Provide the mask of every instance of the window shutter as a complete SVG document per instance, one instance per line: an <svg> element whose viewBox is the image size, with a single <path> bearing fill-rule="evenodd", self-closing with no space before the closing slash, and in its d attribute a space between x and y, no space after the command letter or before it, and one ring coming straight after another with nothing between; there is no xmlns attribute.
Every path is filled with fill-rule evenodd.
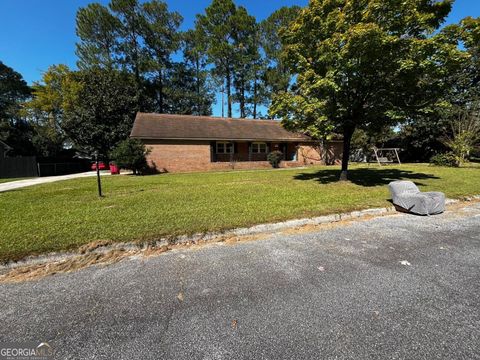
<svg viewBox="0 0 480 360"><path fill-rule="evenodd" d="M238 147L236 142L233 142L233 147L235 155L236 154L238 153Z"/></svg>

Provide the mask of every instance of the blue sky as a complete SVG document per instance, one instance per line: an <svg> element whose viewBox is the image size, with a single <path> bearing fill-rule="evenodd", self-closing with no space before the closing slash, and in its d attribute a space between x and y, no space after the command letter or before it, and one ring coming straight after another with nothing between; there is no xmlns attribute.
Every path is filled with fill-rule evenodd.
<svg viewBox="0 0 480 360"><path fill-rule="evenodd" d="M41 79L41 73L47 69L49 65L63 63L74 69L76 60L75 53L75 15L78 8L84 6L93 1L89 0L0 0L0 60L22 74L28 83ZM260 20L265 18L277 8L287 5L307 6L308 0L236 0L236 4L245 6L250 13ZM197 13L201 13L212 0L167 0L170 9L180 12L184 18L183 29L192 27ZM480 17L480 0L456 0L453 9L446 23L455 23L467 16ZM220 115L220 104L215 104L214 109L214 115ZM106 4L109 0L96 0L100 2Z"/></svg>

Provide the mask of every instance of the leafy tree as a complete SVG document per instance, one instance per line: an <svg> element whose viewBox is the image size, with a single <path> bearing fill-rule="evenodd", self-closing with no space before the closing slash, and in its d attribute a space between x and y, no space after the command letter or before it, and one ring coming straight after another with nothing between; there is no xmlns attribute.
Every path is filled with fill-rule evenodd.
<svg viewBox="0 0 480 360"><path fill-rule="evenodd" d="M450 128L448 124L449 120L444 117L438 112L430 114L421 114L413 118L407 120L401 124L399 133L397 135L397 146L403 149L401 153L403 161L420 161L427 162L433 155L446 151L446 147L442 143L440 138L449 132Z"/></svg>
<svg viewBox="0 0 480 360"><path fill-rule="evenodd" d="M116 50L117 52L120 22L116 17L112 15L108 8L98 3L93 3L79 9L76 16L76 33L80 40L76 45L76 53L78 57L77 65L83 70L92 66L97 66L110 69L117 65Z"/></svg>
<svg viewBox="0 0 480 360"><path fill-rule="evenodd" d="M312 0L283 35L285 59L292 73L296 74L296 80L291 90L275 96L271 109L271 114L283 118L286 126L291 129L301 130L316 136L337 132L342 132L344 141L341 180L347 179L347 174L351 140L354 130L359 128L371 131L393 125L407 118L412 118L419 113L428 113L437 103L445 91L444 77L460 63L464 55L455 44L442 42L438 35L430 35L441 25L451 8L452 1L414 0L399 1L393 0L335 0Z"/></svg>
<svg viewBox="0 0 480 360"><path fill-rule="evenodd" d="M165 90L166 99L165 110L170 113L181 114L211 115L211 106L214 100L212 92L209 89L204 78L198 78L195 68L191 67L187 62L183 62L173 64L170 70L166 89Z"/></svg>
<svg viewBox="0 0 480 360"><path fill-rule="evenodd" d="M31 140L33 133L33 129L21 117L21 110L23 102L27 100L31 94L31 90L20 74L0 61L0 139L9 144L13 149L13 154L24 155L33 155L34 149Z"/></svg>
<svg viewBox="0 0 480 360"><path fill-rule="evenodd" d="M447 147L451 149L457 160L458 165L465 163L473 149L480 143L480 105L478 102L469 108L461 110L459 113L454 116L450 122L451 129L450 136L444 136L442 140Z"/></svg>
<svg viewBox="0 0 480 360"><path fill-rule="evenodd" d="M101 68L107 70L120 69L134 75L138 102L135 107L143 111L199 113L210 113L211 109L206 109L212 102L206 79L204 48L200 46L198 33L188 35L188 54L185 52L183 61L177 63L172 60L172 55L184 45L187 50L187 40L178 29L183 19L178 12L169 12L167 4L159 0L141 2L137 0L111 0L107 7L95 3L79 10L77 14L77 33L80 39L77 45L78 64L81 69ZM179 81L195 81L196 90L196 101L191 92L192 84ZM188 98L180 104L177 103L181 92L186 92ZM191 41L197 41L194 46ZM192 108L185 108L190 104Z"/></svg>
<svg viewBox="0 0 480 360"><path fill-rule="evenodd" d="M213 74L221 78L224 84L227 96L227 116L232 118L232 86L235 57L234 50L234 25L233 23L236 7L232 0L213 0L211 4L205 10L205 15L197 15L196 28L200 35L201 42L203 43L210 63L214 64Z"/></svg>
<svg viewBox="0 0 480 360"><path fill-rule="evenodd" d="M166 73L171 66L171 55L179 49L181 38L178 29L183 19L179 13L175 12L169 12L166 3L156 0L144 3L141 10L141 30L140 32L145 43L145 48L147 55L146 62L146 70L155 74L153 81L156 89L155 104L154 111L162 113L166 110L164 102L165 92Z"/></svg>
<svg viewBox="0 0 480 360"><path fill-rule="evenodd" d="M110 155L111 159L121 168L132 170L134 174L142 173L146 171L148 167L146 156L149 152L149 151L141 141L137 139L129 138L118 143L112 151Z"/></svg>
<svg viewBox="0 0 480 360"><path fill-rule="evenodd" d="M66 106L67 110L61 126L76 148L90 155L97 151L102 156L106 157L118 142L128 137L137 109L137 95L135 79L132 75L116 70L106 71L97 67L77 73L75 77L80 86L75 95Z"/></svg>
<svg viewBox="0 0 480 360"><path fill-rule="evenodd" d="M254 37L254 44L256 52L252 60L252 64L250 66L250 71L252 79L251 90L251 94L248 101L251 105L251 111L249 108L247 115L251 115L254 120L261 116L261 115L258 109L260 105L267 105L267 94L265 80L266 68L266 60L262 55L260 49L260 30L257 23L256 30Z"/></svg>
<svg viewBox="0 0 480 360"><path fill-rule="evenodd" d="M458 24L450 25L442 29L437 37L439 41L457 46L461 44L466 56L463 57L460 66L449 69L442 81L443 81L447 90L438 106L427 112L408 119L402 124L399 136L399 146L403 148L403 155L406 160L426 161L436 154L445 152L447 148L445 138L452 139L455 135L453 129L458 126L452 126L452 122L456 122L468 108L475 107L475 103L480 96L480 19L466 18Z"/></svg>
<svg viewBox="0 0 480 360"><path fill-rule="evenodd" d="M458 24L450 25L443 29L440 34L443 40L456 44L461 44L465 50L468 57L464 58L461 67L450 73L446 80L450 84L448 93L445 99L452 107L464 107L476 101L480 96L480 18L475 19L468 16ZM458 108L453 111L458 112Z"/></svg>
<svg viewBox="0 0 480 360"><path fill-rule="evenodd" d="M245 118L247 115L247 103L249 102L248 93L252 90L251 86L254 78L254 65L260 56L258 50L258 42L256 41L257 27L255 18L247 13L247 10L243 7L238 7L232 17L232 21L233 27L232 31L233 37L233 48L234 52L233 71L235 93L234 98L239 104L240 118Z"/></svg>
<svg viewBox="0 0 480 360"><path fill-rule="evenodd" d="M142 16L142 7L138 0L111 0L109 7L118 20L120 25L118 28L119 36L117 51L120 56L120 62L127 71L133 73L137 92L137 96L140 106L143 107L143 76L146 66L146 54L145 43L142 38L142 27L144 20Z"/></svg>
<svg viewBox="0 0 480 360"><path fill-rule="evenodd" d="M24 114L34 128L36 133L33 138L33 141L38 153L44 156L56 156L63 151L67 138L62 128L62 124L65 116L65 110L75 92L79 87L78 83L74 80L74 75L66 65L51 65L45 73L43 73L41 82L35 82L32 87L33 91L31 100L25 104Z"/></svg>
<svg viewBox="0 0 480 360"><path fill-rule="evenodd" d="M266 19L259 24L260 30L261 46L265 54L267 65L264 76L264 80L266 88L268 103L270 103L273 95L281 91L287 91L292 77L289 67L285 64L282 51L283 47L280 33L290 25L296 18L299 14L301 9L299 6L294 6L290 7L282 7L274 12Z"/></svg>
<svg viewBox="0 0 480 360"><path fill-rule="evenodd" d="M194 98L191 104L190 113L194 115L211 115L211 108L214 100L214 96L211 85L209 84L208 71L206 68L207 63L206 52L203 44L201 40L201 35L196 29L185 31L182 37L184 61L185 67L189 69L193 76L193 82L190 86L194 86ZM183 84L188 84L184 82Z"/></svg>

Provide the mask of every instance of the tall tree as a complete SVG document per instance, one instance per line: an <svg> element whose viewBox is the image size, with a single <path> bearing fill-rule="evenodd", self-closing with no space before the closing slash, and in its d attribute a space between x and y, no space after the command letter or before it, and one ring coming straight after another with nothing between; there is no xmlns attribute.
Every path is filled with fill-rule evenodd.
<svg viewBox="0 0 480 360"><path fill-rule="evenodd" d="M180 114L211 115L211 107L214 99L212 93L205 82L205 79L199 78L197 76L195 68L191 67L186 61L173 64L169 72L168 82L166 88L166 99L165 108L168 113Z"/></svg>
<svg viewBox="0 0 480 360"><path fill-rule="evenodd" d="M201 40L205 46L206 51L210 63L214 64L213 73L223 80L227 98L227 116L232 118L232 87L235 56L234 51L234 26L233 21L236 11L236 7L232 0L213 0L211 4L206 8L204 15L197 15L196 24L196 28L201 35Z"/></svg>
<svg viewBox="0 0 480 360"><path fill-rule="evenodd" d="M116 64L116 53L118 45L118 30L121 24L117 18L113 16L107 7L97 3L93 3L79 9L76 16L76 33L80 40L76 45L76 53L78 57L77 65L82 69L88 68L92 66L98 66L109 69L113 68Z"/></svg>
<svg viewBox="0 0 480 360"><path fill-rule="evenodd" d="M154 74L154 78L153 83L156 90L156 98L154 111L162 113L166 110L164 105L165 99L165 88L166 73L172 66L171 55L179 49L181 38L178 29L183 19L179 13L175 12L169 12L166 3L156 0L142 4L142 19L140 32L145 43L147 58L146 70Z"/></svg>
<svg viewBox="0 0 480 360"><path fill-rule="evenodd" d="M7 142L12 147L15 154L24 155L32 155L34 151L31 139L32 135L32 128L21 118L21 112L22 104L31 96L31 89L20 74L0 61L0 140Z"/></svg>
<svg viewBox="0 0 480 360"><path fill-rule="evenodd" d="M302 11L283 36L285 56L290 69L296 76L295 84L290 90L275 97L271 109L271 114L282 117L287 127L312 133L316 135L334 132L342 132L344 141L341 180L347 179L348 162L352 135L356 128L371 130L391 125L422 112L428 112L441 98L445 88L443 80L450 68L458 65L464 54L453 44L441 42L437 36L431 35L440 26L451 9L452 1L416 0L406 0L401 2L394 0L335 0L311 0L307 8Z"/></svg>
<svg viewBox="0 0 480 360"><path fill-rule="evenodd" d="M235 93L234 97L239 104L240 118L245 118L247 114L248 93L250 92L254 74L253 69L255 61L259 58L258 47L256 40L256 21L254 17L248 14L247 10L243 7L238 7L232 17L232 21L233 29L232 28L234 57L233 66L233 72Z"/></svg>
<svg viewBox="0 0 480 360"><path fill-rule="evenodd" d="M248 103L252 105L247 114L250 115L256 120L260 115L259 108L260 105L267 105L267 93L266 88L265 77L267 66L267 61L261 53L260 46L260 39L261 33L260 26L257 24L255 28L255 32L253 42L253 44L255 51L250 69L252 79L251 90Z"/></svg>
<svg viewBox="0 0 480 360"><path fill-rule="evenodd" d="M198 115L211 115L211 109L214 99L213 90L209 80L208 71L206 67L207 63L206 51L203 43L201 40L201 35L197 30L193 29L185 32L182 37L183 46L182 47L185 67L189 68L193 76L194 98L191 104L191 114Z"/></svg>
<svg viewBox="0 0 480 360"><path fill-rule="evenodd" d="M141 108L144 104L143 93L143 75L146 65L146 52L142 35L142 28L143 22L142 11L142 7L138 0L111 0L109 6L112 11L119 21L120 25L118 29L120 37L117 50L120 55L120 60L123 65L124 69L133 73L137 90L137 97Z"/></svg>
<svg viewBox="0 0 480 360"><path fill-rule="evenodd" d="M267 64L267 68L264 75L264 80L268 99L267 103L270 103L273 95L281 91L287 91L292 78L292 74L289 68L285 63L283 56L283 49L281 37L281 32L288 29L290 23L294 21L299 14L301 9L299 6L294 6L290 7L282 7L274 12L266 19L260 23L260 39L262 48L264 52Z"/></svg>

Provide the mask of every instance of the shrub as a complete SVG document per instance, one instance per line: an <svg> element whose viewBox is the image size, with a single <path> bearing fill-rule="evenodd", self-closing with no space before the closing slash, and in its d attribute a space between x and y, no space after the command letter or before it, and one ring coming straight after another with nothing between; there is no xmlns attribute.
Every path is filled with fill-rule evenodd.
<svg viewBox="0 0 480 360"><path fill-rule="evenodd" d="M141 141L137 139L127 139L120 142L113 150L111 154L112 160L121 168L132 170L134 174L141 173L145 173L148 169L147 161L146 156L149 152Z"/></svg>
<svg viewBox="0 0 480 360"><path fill-rule="evenodd" d="M434 165L441 166L454 167L458 167L459 165L459 161L457 157L451 152L447 152L449 153L438 154L434 156L430 159L430 163Z"/></svg>
<svg viewBox="0 0 480 360"><path fill-rule="evenodd" d="M267 155L267 159L272 166L274 168L278 168L281 161L282 161L283 157L283 153L279 151L272 151Z"/></svg>

